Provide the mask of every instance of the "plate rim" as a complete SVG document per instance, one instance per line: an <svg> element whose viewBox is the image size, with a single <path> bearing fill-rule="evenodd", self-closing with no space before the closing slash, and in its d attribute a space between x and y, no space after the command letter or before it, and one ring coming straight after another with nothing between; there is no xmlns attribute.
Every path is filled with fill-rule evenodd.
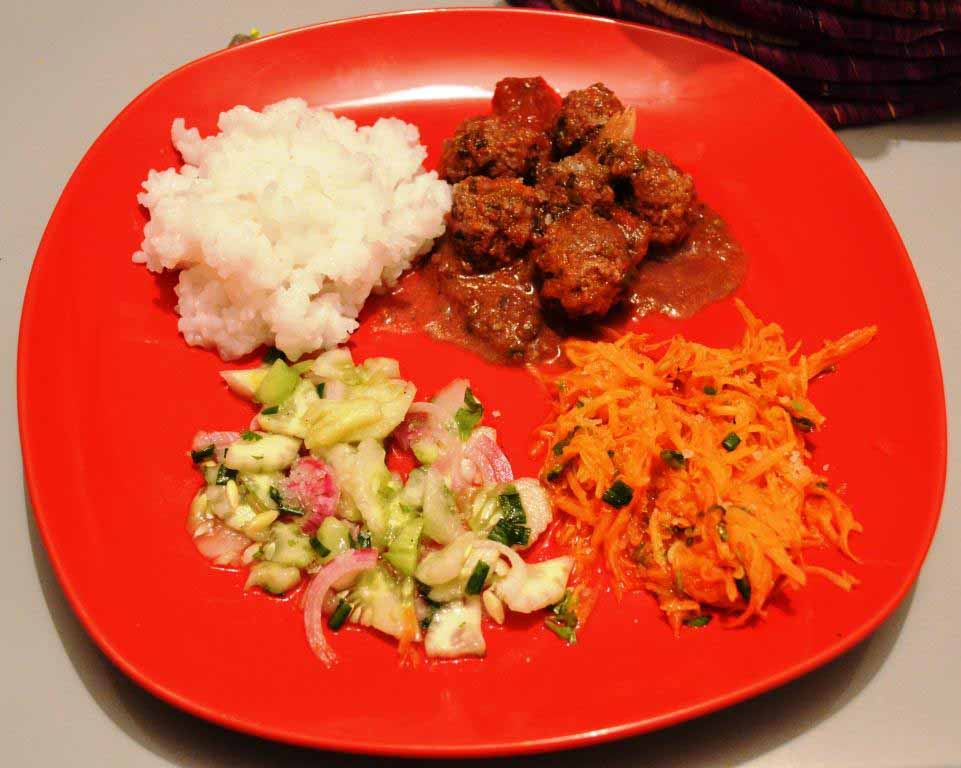
<svg viewBox="0 0 961 768"><path fill-rule="evenodd" d="M32 438L27 428L23 394L32 350L28 337L40 311L33 296L41 264L76 177L90 160L90 155L127 113L169 79L216 58L233 55L233 48L222 48L185 63L158 78L135 96L107 125L89 145L61 191L37 247L24 293L18 337L16 373L17 413L26 496L52 569L68 602L90 638L115 666L147 691L179 709L210 722L259 737L309 748L356 754L408 757L481 757L528 754L593 745L668 727L736 704L775 689L835 659L867 638L893 613L915 583L932 544L943 508L947 469L947 422L942 363L932 318L911 257L887 209L870 180L845 145L808 104L775 75L748 58L717 45L652 26L586 14L537 9L456 7L416 9L362 15L295 27L243 44L245 48L342 25L361 25L372 20L419 15L493 15L516 14L534 17L565 17L585 25L598 24L635 29L678 40L685 45L704 46L749 66L805 109L812 128L828 135L865 188L870 200L910 266L911 281L905 288L913 292L923 308L926 337L937 366L934 384L940 405L936 410L938 432L936 452L942 456L933 497L938 500L936 512L904 580L868 621L816 654L753 683L678 710L599 729L587 729L556 736L508 742L488 741L457 745L371 743L320 736L312 738L280 728L265 727L255 721L233 716L229 712L200 704L152 678L118 652L86 608L63 567L54 538L41 509L43 495L34 475Z"/></svg>

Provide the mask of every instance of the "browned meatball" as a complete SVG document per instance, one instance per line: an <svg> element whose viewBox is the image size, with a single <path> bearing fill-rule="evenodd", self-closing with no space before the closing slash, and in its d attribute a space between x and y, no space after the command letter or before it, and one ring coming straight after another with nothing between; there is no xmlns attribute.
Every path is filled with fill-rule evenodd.
<svg viewBox="0 0 961 768"><path fill-rule="evenodd" d="M432 266L435 270L442 289L462 315L466 332L484 340L498 358L511 361L521 360L534 351L534 345L542 329L542 318L539 298L533 287L533 265L526 259L486 274L473 274L465 270L464 262L444 247L432 256Z"/></svg>
<svg viewBox="0 0 961 768"><path fill-rule="evenodd" d="M606 167L597 162L594 156L587 152L581 152L544 167L538 176L537 187L538 198L544 214L556 219L573 209L586 206L603 215L609 213L614 204L614 190L609 186L610 172Z"/></svg>
<svg viewBox="0 0 961 768"><path fill-rule="evenodd" d="M468 118L456 130L454 136L443 143L439 172L441 177L453 183L475 175L493 177L532 177L539 165L548 161L550 154L550 141L546 134L528 125L511 123L495 115Z"/></svg>
<svg viewBox="0 0 961 768"><path fill-rule="evenodd" d="M569 92L563 100L561 108L555 119L552 134L555 152L560 157L576 152L591 142L612 115L625 109L623 105L611 90L599 82L584 89Z"/></svg>
<svg viewBox="0 0 961 768"><path fill-rule="evenodd" d="M630 189L623 202L626 207L644 218L651 225L650 238L652 242L667 245L677 243L686 237L693 223L693 207L696 195L692 177L680 171L663 155L651 149L641 149L629 141L612 142L603 142L598 151L598 159L609 168L613 178L627 182Z"/></svg>
<svg viewBox="0 0 961 768"><path fill-rule="evenodd" d="M611 211L610 218L620 229L626 240L630 257L633 265L640 263L646 255L649 248L651 228L647 221L619 206L614 206Z"/></svg>
<svg viewBox="0 0 961 768"><path fill-rule="evenodd" d="M534 260L541 273L543 280L540 290L542 297L556 300L567 314L573 317L604 315L621 299L631 261L625 236L616 224L600 217L587 208L580 208L550 226L534 254Z"/></svg>
<svg viewBox="0 0 961 768"><path fill-rule="evenodd" d="M535 200L534 190L524 185L519 179L509 178L490 179L485 177L472 176L454 186L452 207L448 219L448 233L459 255L477 271L487 271L508 264L517 258L530 240Z"/></svg>
<svg viewBox="0 0 961 768"><path fill-rule="evenodd" d="M496 84L492 102L492 112L510 122L526 124L540 130L547 130L552 124L561 102L559 95L550 87L542 77L518 78L507 77L501 80Z"/></svg>

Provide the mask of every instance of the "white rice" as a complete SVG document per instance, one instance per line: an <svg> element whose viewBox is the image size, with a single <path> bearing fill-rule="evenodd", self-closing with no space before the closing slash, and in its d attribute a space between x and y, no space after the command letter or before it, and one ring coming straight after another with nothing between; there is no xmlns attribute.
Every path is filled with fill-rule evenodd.
<svg viewBox="0 0 961 768"><path fill-rule="evenodd" d="M274 344L291 359L344 342L357 325L356 317L370 292L393 284L416 256L427 251L442 232L451 197L448 185L421 167L426 154L416 127L391 117L366 128L319 108L312 109L301 99L289 99L266 107L261 114L241 105L219 115L219 134L203 138L180 118L173 121L172 138L185 163L180 170L150 171L137 200L151 212L141 247L132 258L154 272L181 268L177 289L179 329L189 344L217 349L224 359L236 358L264 344Z"/></svg>

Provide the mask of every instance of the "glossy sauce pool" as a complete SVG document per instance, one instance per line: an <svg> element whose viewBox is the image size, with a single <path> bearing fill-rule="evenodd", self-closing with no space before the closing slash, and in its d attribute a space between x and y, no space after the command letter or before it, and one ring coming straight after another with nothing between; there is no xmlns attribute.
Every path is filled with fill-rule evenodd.
<svg viewBox="0 0 961 768"><path fill-rule="evenodd" d="M547 362L558 358L564 336L593 336L604 327L619 328L650 313L659 312L673 318L688 318L710 303L729 295L739 286L746 273L748 258L719 216L706 206L700 205L692 231L680 245L651 251L635 272L627 288L624 306L602 321L574 325L555 318L537 302L531 272L526 262L485 275L465 275L454 272L449 245L443 239L418 268L407 274L393 291L372 301L369 316L375 327L401 332L425 330L436 338L460 344L496 362L509 363Z"/></svg>

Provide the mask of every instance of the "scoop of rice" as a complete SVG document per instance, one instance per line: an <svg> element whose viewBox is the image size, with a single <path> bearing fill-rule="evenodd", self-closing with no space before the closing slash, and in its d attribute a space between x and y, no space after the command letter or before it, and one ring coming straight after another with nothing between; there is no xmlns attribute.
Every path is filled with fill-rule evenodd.
<svg viewBox="0 0 961 768"><path fill-rule="evenodd" d="M181 269L177 291L180 330L189 344L217 349L224 359L236 358L264 344L274 344L291 359L344 342L357 325L356 317L370 292L393 284L416 256L427 251L442 231L451 200L449 185L421 167L426 155L416 127L396 119L380 119L372 126L358 128L353 121L307 105L302 99L288 99L266 107L261 113L240 105L219 115L219 134L202 139L197 129L186 129L183 118L174 119L171 139L185 161L181 170L150 171L137 200L150 212L141 248L132 258L152 270Z"/></svg>

